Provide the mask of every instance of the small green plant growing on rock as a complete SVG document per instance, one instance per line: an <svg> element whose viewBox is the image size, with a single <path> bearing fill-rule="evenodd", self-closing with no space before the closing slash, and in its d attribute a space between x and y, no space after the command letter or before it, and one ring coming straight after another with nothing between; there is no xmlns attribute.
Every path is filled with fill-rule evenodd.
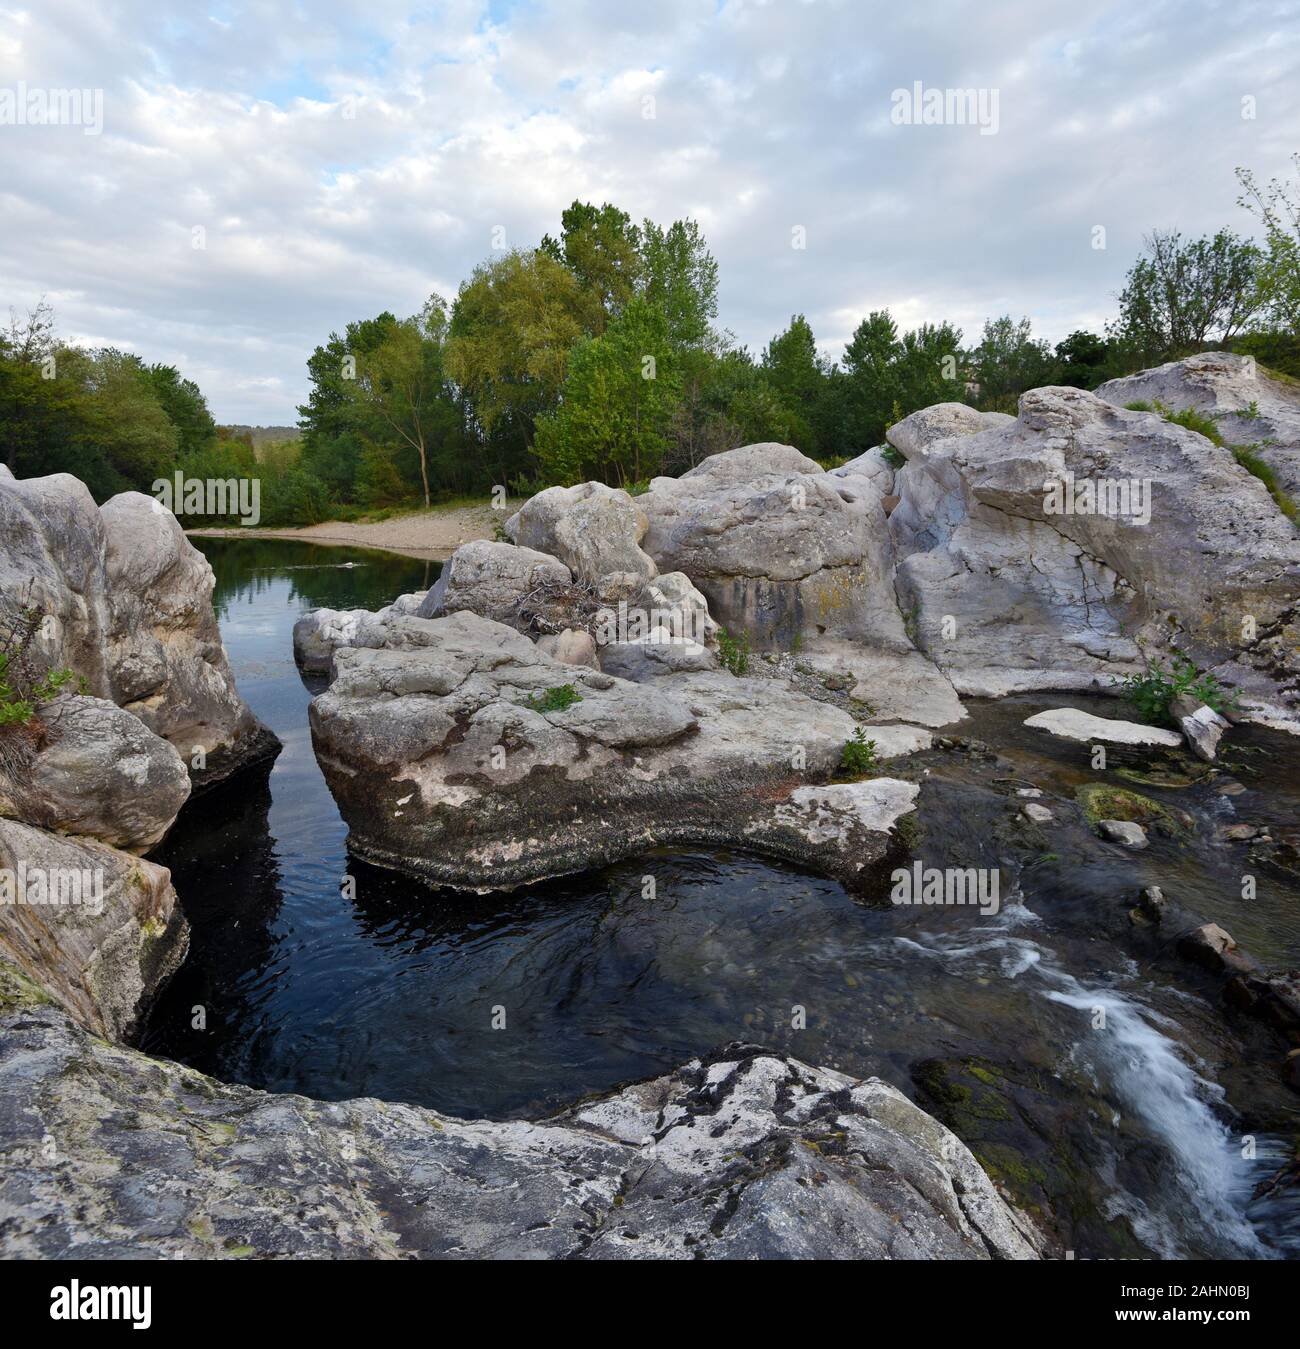
<svg viewBox="0 0 1300 1349"><path fill-rule="evenodd" d="M1175 653L1169 667L1153 663L1143 672L1112 680L1112 684L1122 689L1122 695L1145 721L1151 724L1171 723L1173 719L1170 709L1173 701L1181 695L1188 694L1221 715L1227 710L1234 710L1238 702L1236 693L1225 688L1212 673L1200 671L1193 661L1181 653Z"/></svg>
<svg viewBox="0 0 1300 1349"><path fill-rule="evenodd" d="M750 654L750 646L748 636L743 631L738 640L733 638L723 629L719 627L717 635L720 659L724 668L737 677L743 676L748 670Z"/></svg>
<svg viewBox="0 0 1300 1349"><path fill-rule="evenodd" d="M543 713L562 711L583 700L572 683L549 688L541 695L531 695L526 702L532 710Z"/></svg>
<svg viewBox="0 0 1300 1349"><path fill-rule="evenodd" d="M840 769L847 775L862 777L878 771L880 765L877 756L877 745L875 741L867 739L863 728L859 726L855 730L852 738L844 744L841 752Z"/></svg>
<svg viewBox="0 0 1300 1349"><path fill-rule="evenodd" d="M41 705L51 702L78 677L70 668L54 669L41 662L31 649L44 617L36 607L27 606L17 612L6 631L0 634L0 726L27 725L35 718ZM79 680L79 691L86 692L86 682L83 678Z"/></svg>

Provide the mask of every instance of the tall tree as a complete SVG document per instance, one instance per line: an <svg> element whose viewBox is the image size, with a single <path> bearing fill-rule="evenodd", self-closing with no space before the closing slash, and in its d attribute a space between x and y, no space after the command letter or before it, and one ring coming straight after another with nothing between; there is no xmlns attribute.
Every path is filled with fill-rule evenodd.
<svg viewBox="0 0 1300 1349"><path fill-rule="evenodd" d="M1300 150L1291 157L1297 180L1294 186L1275 178L1262 188L1250 170L1240 168L1235 172L1244 191L1238 202L1257 218L1265 232L1266 254L1258 261L1257 274L1261 302L1272 320L1295 337L1300 337L1300 154Z"/></svg>

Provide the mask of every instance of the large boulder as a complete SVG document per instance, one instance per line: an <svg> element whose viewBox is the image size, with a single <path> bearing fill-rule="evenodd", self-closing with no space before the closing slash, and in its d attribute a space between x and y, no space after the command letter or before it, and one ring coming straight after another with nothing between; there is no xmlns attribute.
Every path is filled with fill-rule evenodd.
<svg viewBox="0 0 1300 1349"><path fill-rule="evenodd" d="M64 696L41 708L38 721L27 727L0 728L0 814L46 829L93 838L117 848L142 853L161 841L191 793L191 782L184 763L171 744L151 732L137 717L105 700L82 696Z"/></svg>
<svg viewBox="0 0 1300 1349"><path fill-rule="evenodd" d="M22 989L6 998L0 983L0 1124L2 1253L8 1257L298 1258L807 1259L1033 1259L1042 1241L1029 1222L1007 1206L963 1142L895 1089L876 1078L857 1080L789 1058L740 1046L596 1099L543 1123L463 1121L415 1107L366 1099L325 1102L224 1084L177 1064L97 1041ZM57 1139L57 1165L47 1162L44 1139Z"/></svg>
<svg viewBox="0 0 1300 1349"><path fill-rule="evenodd" d="M710 456L680 478L656 478L640 501L650 523L644 546L661 570L684 572L707 598L712 616L732 633L747 632L758 646L786 648L824 636L863 640L904 650L910 648L890 585L886 519L878 486L867 476L834 477L791 446L761 443Z"/></svg>
<svg viewBox="0 0 1300 1349"><path fill-rule="evenodd" d="M416 615L423 618L434 618L465 610L514 626L521 601L540 585L569 585L573 579L569 568L556 558L534 549L495 541L481 540L462 545L452 554Z"/></svg>
<svg viewBox="0 0 1300 1349"><path fill-rule="evenodd" d="M550 487L534 496L506 522L505 530L516 545L554 557L568 567L574 579L593 586L610 573L633 573L647 580L656 574L656 565L640 546L648 525L641 503L625 491L590 481L573 487Z"/></svg>
<svg viewBox="0 0 1300 1349"><path fill-rule="evenodd" d="M847 712L801 695L774 680L740 679L719 671L667 674L649 683L631 683L604 672L558 663L518 632L466 612L435 620L404 620L419 641L381 650L346 649L335 652L335 682L310 707L317 757L351 832L350 844L362 857L468 890L506 888L564 872L586 870L666 843L740 843L857 881L892 848L894 821L913 807L909 798L875 813L870 829L856 809L845 814L839 842L814 841L803 828L793 793L829 777L858 724Z"/></svg>
<svg viewBox="0 0 1300 1349"><path fill-rule="evenodd" d="M915 412L895 423L886 432L887 441L908 461L929 455L931 446L950 439L964 437L1007 425L1014 420L1010 415L996 412L982 412L962 403L948 402L933 405Z"/></svg>
<svg viewBox="0 0 1300 1349"><path fill-rule="evenodd" d="M1212 418L1226 442L1250 447L1274 472L1279 485L1294 498L1300 499L1300 388L1262 370L1253 357L1210 351L1102 384L1096 391L1099 397L1120 407L1133 402L1159 403L1174 412L1192 409Z"/></svg>
<svg viewBox="0 0 1300 1349"><path fill-rule="evenodd" d="M60 837L12 820L0 819L0 968L7 962L68 1012L81 1027L95 1035L122 1039L133 1031L149 998L182 961L188 944L188 931L166 869L88 839ZM0 979L0 1006L5 995Z"/></svg>
<svg viewBox="0 0 1300 1349"><path fill-rule="evenodd" d="M1173 639L1200 665L1242 664L1254 646L1290 629L1300 588L1300 538L1259 481L1237 464L1231 452L1154 414L1124 411L1083 390L1048 387L1024 394L1016 420L967 435L924 440L897 480L901 501L890 518L899 600L914 616L918 643L964 693L992 695L1031 689L1108 687L1115 676L1140 667L1139 638L1156 654ZM1257 681L1256 702L1276 709L1290 699L1277 685L1296 658L1283 645ZM1118 488L1131 489L1128 511L1090 509L1083 488L1112 490L1110 504L1124 504Z"/></svg>
<svg viewBox="0 0 1300 1349"><path fill-rule="evenodd" d="M68 667L84 680L89 693L125 708L175 747L186 762L196 787L219 781L240 767L275 753L279 743L252 715L235 688L211 603L214 580L210 565L188 541L174 516L151 497L126 492L97 509L86 486L66 473L37 479L0 478L0 625L9 628L23 609L35 609L42 618L31 649L36 660L53 668Z"/></svg>

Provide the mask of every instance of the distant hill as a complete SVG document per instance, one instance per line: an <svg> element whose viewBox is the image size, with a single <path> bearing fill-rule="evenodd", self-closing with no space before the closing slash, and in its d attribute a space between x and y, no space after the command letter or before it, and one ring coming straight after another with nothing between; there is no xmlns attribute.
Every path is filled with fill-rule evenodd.
<svg viewBox="0 0 1300 1349"><path fill-rule="evenodd" d="M297 426L255 426L235 424L223 425L220 429L233 435L241 435L246 433L251 436L255 449L265 444L297 439L301 433Z"/></svg>

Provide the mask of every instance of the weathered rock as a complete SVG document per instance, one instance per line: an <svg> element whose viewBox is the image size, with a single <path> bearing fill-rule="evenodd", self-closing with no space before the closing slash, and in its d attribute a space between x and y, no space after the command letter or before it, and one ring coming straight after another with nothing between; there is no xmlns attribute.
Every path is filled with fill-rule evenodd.
<svg viewBox="0 0 1300 1349"><path fill-rule="evenodd" d="M631 572L648 579L656 575L656 565L639 546L648 524L639 500L622 491L593 481L572 487L551 487L535 495L505 525L506 532L516 544L557 558L569 568L574 578L593 585L612 572Z"/></svg>
<svg viewBox="0 0 1300 1349"><path fill-rule="evenodd" d="M715 654L703 645L690 639L678 639L652 634L635 641L611 643L600 649L599 666L605 673L637 683L662 675L718 669L718 660Z"/></svg>
<svg viewBox="0 0 1300 1349"><path fill-rule="evenodd" d="M798 639L826 636L862 639L903 650L909 648L888 576L887 525L878 490L868 477L835 477L790 446L763 443L710 456L679 479L655 478L641 501L650 523L644 546L662 569L683 571L707 597L711 613L728 630L747 632L759 647L789 648Z"/></svg>
<svg viewBox="0 0 1300 1349"><path fill-rule="evenodd" d="M452 554L417 612L418 617L433 618L464 610L513 626L520 601L541 583L568 584L573 580L570 569L556 558L535 550L506 543L481 540L462 545Z"/></svg>
<svg viewBox="0 0 1300 1349"><path fill-rule="evenodd" d="M279 741L255 719L236 689L211 602L215 579L209 562L189 543L175 516L150 497L129 491L113 498L101 508L105 531L105 572L110 619L108 656L115 702L140 718L152 730L174 745L191 769L197 786L207 786L279 751ZM197 766L196 751L202 751L202 767Z"/></svg>
<svg viewBox="0 0 1300 1349"><path fill-rule="evenodd" d="M1185 694L1177 697L1172 701L1170 710L1182 729L1183 735L1188 745L1197 756L1206 761L1213 761L1216 756L1218 743L1229 728L1229 722L1208 706Z"/></svg>
<svg viewBox="0 0 1300 1349"><path fill-rule="evenodd" d="M1022 806L1022 812L1026 819L1035 824L1043 824L1052 822L1054 818L1053 812L1044 806L1030 802Z"/></svg>
<svg viewBox="0 0 1300 1349"><path fill-rule="evenodd" d="M1188 960L1214 972L1234 971L1238 968L1237 945L1230 933L1216 923L1207 923L1180 937L1178 944L1179 953ZM1253 969L1251 963L1247 961L1246 966Z"/></svg>
<svg viewBox="0 0 1300 1349"><path fill-rule="evenodd" d="M41 709L39 735L30 757L23 755L19 768L7 773L0 769L0 814L41 828L88 837L134 852L145 852L164 837L192 790L185 763L169 743L151 732L137 717L106 700L66 694Z"/></svg>
<svg viewBox="0 0 1300 1349"><path fill-rule="evenodd" d="M959 693L993 695L1035 689L1106 687L1113 677L1141 667L1135 637L1142 637L1156 653L1173 637L1202 666L1216 666L1260 649L1249 708L1285 718L1297 660L1285 645L1300 591L1300 539L1263 487L1223 447L1151 414L1123 411L1082 390L1046 387L1023 394L1016 420L967 435L900 436L913 455L895 480L901 501L889 518L900 604L915 617L916 642L951 679ZM1243 641L1242 614L1253 614L1259 633ZM1098 489L1108 510L1095 509Z"/></svg>
<svg viewBox="0 0 1300 1349"><path fill-rule="evenodd" d="M1193 409L1213 418L1223 438L1231 444L1246 445L1272 468L1281 487L1291 496L1300 496L1300 391L1263 371L1253 357L1210 351L1105 383L1097 389L1097 396L1120 407L1133 402L1159 403L1173 411Z"/></svg>
<svg viewBox="0 0 1300 1349"><path fill-rule="evenodd" d="M542 652L561 664L587 666L600 669L595 638L587 631L567 629L557 634L546 634L538 638L537 645Z"/></svg>
<svg viewBox="0 0 1300 1349"><path fill-rule="evenodd" d="M878 446L829 471L833 477L861 477L870 481L882 498L887 498L893 493L896 470L895 464L885 457L886 446Z"/></svg>
<svg viewBox="0 0 1300 1349"><path fill-rule="evenodd" d="M831 775L858 724L847 713L769 680L739 679L722 672L671 674L638 685L584 668L561 665L512 629L464 612L439 620L403 619L389 629L416 628L421 646L377 651L346 648L336 652L334 685L311 705L311 721L318 758L351 831L351 846L368 859L466 889L504 888L568 871L592 868L661 844L740 842L854 880L893 846L888 827L839 850L812 843L779 809L796 790Z"/></svg>
<svg viewBox="0 0 1300 1349"><path fill-rule="evenodd" d="M1146 833L1142 826L1134 822L1119 820L1104 819L1097 822L1099 831L1107 840L1128 847L1138 849L1148 847L1148 842Z"/></svg>
<svg viewBox="0 0 1300 1349"><path fill-rule="evenodd" d="M962 1142L896 1090L874 1078L860 1082L743 1046L589 1103L544 1124L456 1120L424 1109L364 1099L328 1103L225 1085L185 1067L91 1040L56 1010L26 1002L5 1012L0 1047L0 1212L4 1254L10 1257L505 1258L1035 1258L1038 1236L1006 1205ZM57 1139L58 1158L46 1161L45 1137Z"/></svg>
<svg viewBox="0 0 1300 1349"><path fill-rule="evenodd" d="M887 430L886 437L890 444L908 460L929 454L932 446L939 442L968 436L1004 426L1015 420L1009 414L994 412L981 412L965 404L949 402L932 405L913 413L897 422Z"/></svg>
<svg viewBox="0 0 1300 1349"><path fill-rule="evenodd" d="M122 1037L131 1032L145 1003L182 960L188 945L188 931L166 869L87 839L63 838L8 819L0 823L0 954L94 1035Z"/></svg>
<svg viewBox="0 0 1300 1349"><path fill-rule="evenodd" d="M275 753L279 742L254 719L236 691L211 605L213 575L204 557L187 541L174 516L151 498L135 493L122 494L98 509L85 486L68 474L36 479L0 479L0 620L7 625L22 608L34 606L43 617L33 648L35 658L53 668L68 667L85 680L88 692L125 708L178 749L197 787L218 781L242 765Z"/></svg>
<svg viewBox="0 0 1300 1349"><path fill-rule="evenodd" d="M1048 709L1024 720L1025 726L1046 732L1056 737L1077 742L1140 748L1176 748L1182 744L1181 736L1172 731L1118 719L1102 718L1075 708Z"/></svg>

